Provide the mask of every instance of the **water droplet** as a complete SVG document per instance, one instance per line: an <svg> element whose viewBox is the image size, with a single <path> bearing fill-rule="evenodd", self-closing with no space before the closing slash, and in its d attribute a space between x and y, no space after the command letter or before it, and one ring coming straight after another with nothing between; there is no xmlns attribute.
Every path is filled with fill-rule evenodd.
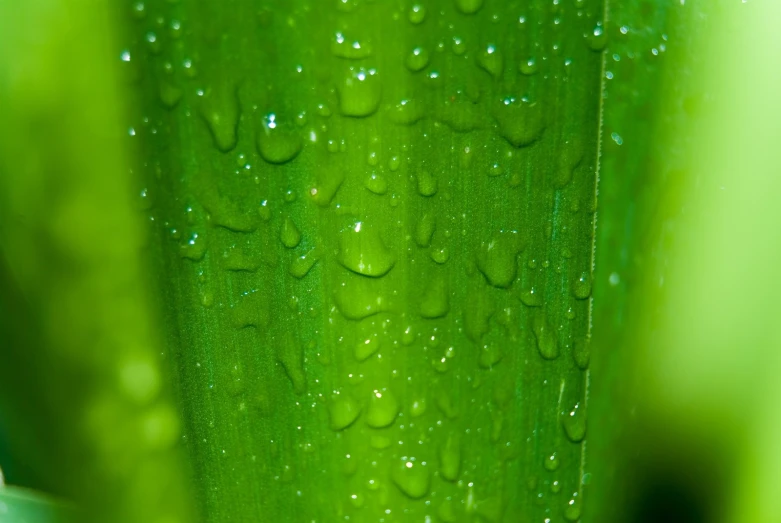
<svg viewBox="0 0 781 523"><path fill-rule="evenodd" d="M422 248L428 247L430 244L436 227L436 223L432 214L424 214L418 221L416 225L414 238L417 245Z"/></svg>
<svg viewBox="0 0 781 523"><path fill-rule="evenodd" d="M449 481L453 482L457 480L460 473L461 459L461 454L460 443L457 436L450 432L444 443L440 450L440 473L443 478Z"/></svg>
<svg viewBox="0 0 781 523"><path fill-rule="evenodd" d="M449 258L449 249L445 246L440 247L432 248L430 252L430 256L432 260L441 265L447 262Z"/></svg>
<svg viewBox="0 0 781 523"><path fill-rule="evenodd" d="M405 98L395 105L388 108L388 115L391 121L397 124L404 125L410 125L415 123L421 119L424 115L424 107L420 102L413 99L409 99Z"/></svg>
<svg viewBox="0 0 781 523"><path fill-rule="evenodd" d="M306 390L305 375L303 365L303 348L300 343L293 339L293 335L289 332L282 341L277 345L276 352L276 356L277 360L282 366L293 387L295 394L301 394Z"/></svg>
<svg viewBox="0 0 781 523"><path fill-rule="evenodd" d="M366 422L370 427L379 429L387 427L393 424L399 411L399 406L397 401L393 394L387 390L383 391L375 390L371 394L366 416Z"/></svg>
<svg viewBox="0 0 781 523"><path fill-rule="evenodd" d="M509 98L503 101L495 113L495 117L499 126L499 132L510 144L516 147L522 147L527 146L539 139L545 127L543 110L541 103L530 103Z"/></svg>
<svg viewBox="0 0 781 523"><path fill-rule="evenodd" d="M423 318L432 319L443 317L449 312L449 295L447 283L445 279L440 277L435 277L430 280L421 300L420 307L420 313Z"/></svg>
<svg viewBox="0 0 781 523"><path fill-rule="evenodd" d="M429 467L417 461L402 461L398 465L394 466L391 476L392 481L399 489L403 493L407 496L413 499L418 499L422 498L428 493L430 486L430 472Z"/></svg>
<svg viewBox="0 0 781 523"><path fill-rule="evenodd" d="M334 293L334 299L337 307L343 316L347 319L358 321L379 313L387 309L386 300L374 280L358 277L353 277L345 280L342 284L338 285Z"/></svg>
<svg viewBox="0 0 781 523"><path fill-rule="evenodd" d="M300 242L302 237L298 228L289 216L283 222L280 234L280 240L284 246L291 249L296 247Z"/></svg>
<svg viewBox="0 0 781 523"><path fill-rule="evenodd" d="M329 408L330 426L332 430L337 431L343 430L352 425L358 418L361 412L361 407L352 397L345 393L333 395Z"/></svg>
<svg viewBox="0 0 781 523"><path fill-rule="evenodd" d="M388 184L386 179L380 174L372 172L369 176L364 183L365 187L371 192L378 195L385 195L388 189Z"/></svg>
<svg viewBox="0 0 781 523"><path fill-rule="evenodd" d="M504 65L503 55L494 44L488 44L477 56L477 64L484 70L496 79L500 78L502 76Z"/></svg>
<svg viewBox="0 0 781 523"><path fill-rule="evenodd" d="M411 23L417 25L421 23L425 20L426 14L426 9L424 5L418 4L414 4L410 9L408 13L408 18Z"/></svg>
<svg viewBox="0 0 781 523"><path fill-rule="evenodd" d="M581 516L581 502L579 496L577 492L575 492L567 503L564 510L564 516L566 520L573 522L579 520Z"/></svg>
<svg viewBox="0 0 781 523"><path fill-rule="evenodd" d="M414 72L418 72L424 69L428 64L430 59L428 51L420 47L415 47L407 57L405 62L408 69Z"/></svg>
<svg viewBox="0 0 781 523"><path fill-rule="evenodd" d="M560 463L556 452L553 452L550 456L546 457L544 461L544 466L546 470L550 471L554 471L558 469Z"/></svg>
<svg viewBox="0 0 781 523"><path fill-rule="evenodd" d="M183 93L182 89L165 80L161 80L159 85L158 92L160 100L164 107L172 110L178 104L182 97Z"/></svg>
<svg viewBox="0 0 781 523"><path fill-rule="evenodd" d="M478 363L481 368L490 369L501 361L503 354L500 345L495 343L488 343L480 346L480 353Z"/></svg>
<svg viewBox="0 0 781 523"><path fill-rule="evenodd" d="M575 298L580 300L588 298L591 294L592 287L591 280L591 276L589 272L584 272L573 282L572 289L572 293Z"/></svg>
<svg viewBox="0 0 781 523"><path fill-rule="evenodd" d="M521 73L527 76L533 75L537 73L539 68L537 61L534 57L531 57L521 62L519 69Z"/></svg>
<svg viewBox="0 0 781 523"><path fill-rule="evenodd" d="M306 253L293 259L288 272L293 276L299 279L304 278L319 260L319 252L315 248Z"/></svg>
<svg viewBox="0 0 781 523"><path fill-rule="evenodd" d="M555 332L550 325L544 313L540 312L534 316L533 323L533 331L540 354L544 359L551 360L558 357L560 351L557 337Z"/></svg>
<svg viewBox="0 0 781 523"><path fill-rule="evenodd" d="M561 490L561 483L557 480L555 480L551 482L550 489L552 493L556 494L560 492Z"/></svg>
<svg viewBox="0 0 781 523"><path fill-rule="evenodd" d="M260 266L261 262L259 257L247 253L242 249L234 246L225 250L222 255L221 264L225 270L234 271L255 272Z"/></svg>
<svg viewBox="0 0 781 523"><path fill-rule="evenodd" d="M601 22L597 23L592 32L587 37L589 48L594 51L598 52L602 51L605 47L607 43L607 34Z"/></svg>
<svg viewBox="0 0 781 523"><path fill-rule="evenodd" d="M419 398L413 400L410 404L409 411L410 417L416 418L422 416L426 411L427 403L425 398Z"/></svg>
<svg viewBox="0 0 781 523"><path fill-rule="evenodd" d="M273 164L283 164L295 158L299 153L302 147L302 142L295 128L279 121L276 114L269 112L262 120L257 136L256 144L259 153L264 160Z"/></svg>
<svg viewBox="0 0 781 523"><path fill-rule="evenodd" d="M378 108L381 97L381 84L375 69L368 69L351 67L340 83L338 88L340 100L340 110L344 116L363 117L373 114Z"/></svg>
<svg viewBox="0 0 781 523"><path fill-rule="evenodd" d="M562 414L562 424L565 430L565 433L570 441L577 443L584 439L586 431L586 415L584 409L580 408L580 403L576 403L570 412Z"/></svg>
<svg viewBox="0 0 781 523"><path fill-rule="evenodd" d="M377 232L371 227L362 222L356 223L342 231L340 235L340 248L337 260L346 268L358 274L373 277L380 277L388 273L393 267L396 260L394 255L385 245Z"/></svg>
<svg viewBox="0 0 781 523"><path fill-rule="evenodd" d="M203 259L207 249L207 245L205 239L197 233L193 233L180 247L180 253L182 257L195 261Z"/></svg>
<svg viewBox="0 0 781 523"><path fill-rule="evenodd" d="M466 51L466 45L463 39L459 37L453 37L451 49L455 55L459 56L463 55Z"/></svg>
<svg viewBox="0 0 781 523"><path fill-rule="evenodd" d="M332 201L344 180L345 176L341 170L327 166L320 166L316 174L316 180L314 185L309 191L309 195L316 204L322 207L327 207Z"/></svg>
<svg viewBox="0 0 781 523"><path fill-rule="evenodd" d="M541 293L537 291L533 286L529 289L521 292L519 298L523 304L529 307L539 307L543 305L543 299Z"/></svg>
<svg viewBox="0 0 781 523"><path fill-rule="evenodd" d="M346 38L344 34L337 31L331 43L331 52L336 56L341 58L355 60L367 58L372 55L372 48L366 42L362 43L357 40Z"/></svg>
<svg viewBox="0 0 781 523"><path fill-rule="evenodd" d="M515 231L502 231L494 236L491 241L481 244L477 256L477 267L491 285L501 288L508 288L516 277L517 271L516 257L522 249L522 242L519 234Z"/></svg>
<svg viewBox="0 0 781 523"><path fill-rule="evenodd" d="M263 327L267 326L270 318L270 311L268 305L268 296L259 292L251 292L241 296L231 308L231 313L233 326L238 329L244 328L250 326L259 327Z"/></svg>
<svg viewBox="0 0 781 523"><path fill-rule="evenodd" d="M425 197L430 197L436 194L438 189L438 182L436 178L427 171L420 171L417 175L417 188L419 194Z"/></svg>
<svg viewBox="0 0 781 523"><path fill-rule="evenodd" d="M378 337L374 335L360 341L355 345L354 354L355 358L361 363L379 351L380 347L380 342Z"/></svg>
<svg viewBox="0 0 781 523"><path fill-rule="evenodd" d="M464 329L468 338L474 342L479 342L489 329L489 320L494 311L494 307L489 295L478 287L470 288L469 297L464 304Z"/></svg>
<svg viewBox="0 0 781 523"><path fill-rule="evenodd" d="M573 358L577 366L582 370L584 370L588 368L590 357L590 339L586 338L587 339L579 339L574 342L573 351Z"/></svg>
<svg viewBox="0 0 781 523"><path fill-rule="evenodd" d="M455 4L457 8L461 13L466 14L473 14L480 10L483 6L484 0L455 0Z"/></svg>

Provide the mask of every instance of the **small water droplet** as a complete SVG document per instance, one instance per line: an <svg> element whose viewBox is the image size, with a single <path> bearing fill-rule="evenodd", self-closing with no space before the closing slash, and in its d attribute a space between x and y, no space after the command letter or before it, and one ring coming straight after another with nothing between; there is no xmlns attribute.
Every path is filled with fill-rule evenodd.
<svg viewBox="0 0 781 523"><path fill-rule="evenodd" d="M430 197L436 194L438 190L438 183L437 178L427 171L419 171L417 175L417 187L419 195L426 197Z"/></svg>
<svg viewBox="0 0 781 523"><path fill-rule="evenodd" d="M457 8L461 13L466 14L473 14L480 10L484 4L484 0L455 0L455 4Z"/></svg>
<svg viewBox="0 0 781 523"><path fill-rule="evenodd" d="M261 121L257 135L256 145L259 153L263 159L272 164L283 164L295 158L299 153L302 147L302 141L294 127L281 121L275 113L269 113Z"/></svg>
<svg viewBox="0 0 781 523"><path fill-rule="evenodd" d="M560 350L557 335L549 323L544 313L540 312L534 316L533 323L533 333L535 337L539 353L544 359L549 360L555 359L559 356Z"/></svg>
<svg viewBox="0 0 781 523"><path fill-rule="evenodd" d="M546 457L544 461L544 466L546 470L550 471L554 471L558 469L560 464L559 459L556 452L553 452L550 456Z"/></svg>
<svg viewBox="0 0 781 523"><path fill-rule="evenodd" d="M586 415L584 409L580 407L580 403L576 403L569 413L563 413L561 418L565 433L570 441L577 443L584 439L586 431Z"/></svg>
<svg viewBox="0 0 781 523"><path fill-rule="evenodd" d="M290 249L295 248L300 242L302 238L300 231L290 217L286 217L283 222L280 234L280 240L284 246Z"/></svg>

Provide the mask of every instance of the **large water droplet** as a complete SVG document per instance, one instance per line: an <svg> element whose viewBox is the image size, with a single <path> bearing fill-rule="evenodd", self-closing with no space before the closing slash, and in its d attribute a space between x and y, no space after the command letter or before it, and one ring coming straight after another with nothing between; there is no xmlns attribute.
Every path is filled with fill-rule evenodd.
<svg viewBox="0 0 781 523"><path fill-rule="evenodd" d="M408 460L409 461L403 461L394 467L391 475L393 483L397 486L402 493L413 499L419 499L423 497L428 493L430 486L430 471L428 466L422 464L421 462Z"/></svg>
<svg viewBox="0 0 781 523"><path fill-rule="evenodd" d="M232 86L223 86L208 92L202 99L200 105L200 113L207 124L216 146L221 152L228 152L236 146L238 138L239 106L236 88Z"/></svg>
<svg viewBox="0 0 781 523"><path fill-rule="evenodd" d="M258 130L256 143L258 151L262 158L268 162L274 164L283 164L295 158L301 150L302 142L296 131L295 127L280 122L275 113L270 113L263 118Z"/></svg>
<svg viewBox="0 0 781 523"><path fill-rule="evenodd" d="M430 246L433 234L435 230L436 224L433 214L424 214L417 222L415 230L415 234L414 238L417 245L422 248Z"/></svg>
<svg viewBox="0 0 781 523"><path fill-rule="evenodd" d="M415 99L404 98L396 104L387 108L388 115L391 121L397 124L404 125L410 125L415 123L421 119L425 113L425 108L423 104Z"/></svg>
<svg viewBox="0 0 781 523"><path fill-rule="evenodd" d="M330 426L332 430L337 431L343 430L353 424L358 418L361 412L361 408L357 401L345 393L341 393L332 397L329 407Z"/></svg>
<svg viewBox="0 0 781 523"><path fill-rule="evenodd" d="M508 98L503 101L495 112L495 117L499 126L499 132L510 144L516 147L528 146L540 138L545 126L543 109L541 103L530 103Z"/></svg>
<svg viewBox="0 0 781 523"><path fill-rule="evenodd" d="M577 366L582 370L584 370L588 368L590 357L590 339L586 338L587 339L579 339L574 342L573 349L573 358Z"/></svg>
<svg viewBox="0 0 781 523"><path fill-rule="evenodd" d="M443 478L449 481L456 481L459 475L461 463L461 454L460 443L457 436L451 433L448 436L440 451L440 473Z"/></svg>
<svg viewBox="0 0 781 523"><path fill-rule="evenodd" d="M363 117L373 114L378 108L381 97L381 84L375 69L368 69L351 67L338 86L340 101L340 110L344 116Z"/></svg>
<svg viewBox="0 0 781 523"><path fill-rule="evenodd" d="M385 245L376 231L362 222L357 222L340 233L340 249L337 259L341 265L354 272L365 276L380 277L388 273L393 267L396 260L394 255Z"/></svg>
<svg viewBox="0 0 781 523"><path fill-rule="evenodd" d="M299 279L304 278L319 260L319 253L317 249L312 249L306 253L293 259L288 272L293 276Z"/></svg>
<svg viewBox="0 0 781 523"><path fill-rule="evenodd" d="M417 188L419 194L425 197L430 197L436 194L438 190L438 182L436 177L427 171L419 171L417 174Z"/></svg>
<svg viewBox="0 0 781 523"><path fill-rule="evenodd" d="M366 424L373 428L384 428L393 424L399 411L399 406L397 401L393 394L387 390L384 391L374 390L371 395L366 416Z"/></svg>
<svg viewBox="0 0 781 523"><path fill-rule="evenodd" d="M381 292L381 288L378 286L379 282L359 277L352 277L339 284L334 293L334 300L338 309L346 319L355 320L360 320L382 312L387 309L387 301Z"/></svg>
<svg viewBox="0 0 781 523"><path fill-rule="evenodd" d="M408 69L409 69L413 72L418 72L424 69L428 65L430 58L428 51L427 51L421 47L415 47L406 58L405 63Z"/></svg>
<svg viewBox="0 0 781 523"><path fill-rule="evenodd" d="M435 277L429 281L428 285L422 297L420 305L420 313L423 318L433 319L445 316L449 311L449 294L447 282L443 277Z"/></svg>
<svg viewBox="0 0 781 523"><path fill-rule="evenodd" d="M491 285L501 288L508 288L517 276L517 264L516 259L518 254L522 249L522 241L520 235L515 231L503 231L498 233L488 242L481 244L477 256L477 267Z"/></svg>
<svg viewBox="0 0 781 523"><path fill-rule="evenodd" d="M477 65L496 79L500 78L503 72L504 64L503 56L495 45L489 43L477 56Z"/></svg>
<svg viewBox="0 0 781 523"><path fill-rule="evenodd" d="M330 204L344 180L345 176L341 170L328 166L321 166L317 172L315 184L309 191L310 196L315 203L322 207L326 207Z"/></svg>
<svg viewBox="0 0 781 523"><path fill-rule="evenodd" d="M426 14L426 10L425 6L415 3L410 9L408 13L408 18L411 23L417 25L421 23L425 20Z"/></svg>
<svg viewBox="0 0 781 523"><path fill-rule="evenodd" d="M584 439L586 431L586 414L584 409L583 409L578 402L568 413L564 413L561 418L565 433L570 441L577 443Z"/></svg>
<svg viewBox="0 0 781 523"><path fill-rule="evenodd" d="M371 336L368 336L357 343L354 350L354 357L361 363L379 351L380 345L379 337L375 335Z"/></svg>

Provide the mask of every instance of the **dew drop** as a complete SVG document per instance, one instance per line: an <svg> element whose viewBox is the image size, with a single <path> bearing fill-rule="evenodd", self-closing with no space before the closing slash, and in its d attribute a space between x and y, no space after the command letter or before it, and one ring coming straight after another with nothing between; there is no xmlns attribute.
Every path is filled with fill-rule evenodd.
<svg viewBox="0 0 781 523"><path fill-rule="evenodd" d="M290 249L295 248L300 242L302 238L300 231L290 217L286 217L282 225L280 236L281 241L284 246Z"/></svg>
<svg viewBox="0 0 781 523"><path fill-rule="evenodd" d="M395 257L391 251L387 248L377 232L371 227L362 222L358 222L345 229L340 233L340 249L337 259L342 266L358 274L373 277L380 277L388 273L393 267L396 261Z"/></svg>
<svg viewBox="0 0 781 523"><path fill-rule="evenodd" d="M369 69L350 67L338 87L341 113L346 116L363 117L373 114L378 108L381 97L381 84L375 69Z"/></svg>
<svg viewBox="0 0 781 523"><path fill-rule="evenodd" d="M422 498L428 494L430 486L430 471L428 466L424 465L419 461L402 461L394 467L391 474L391 478L393 482L403 494L412 499L418 499Z"/></svg>
<svg viewBox="0 0 781 523"><path fill-rule="evenodd" d="M295 129L280 121L275 113L269 113L262 120L257 136L256 144L259 153L264 160L273 164L283 164L295 158L299 153L302 147L302 142Z"/></svg>
<svg viewBox="0 0 781 523"><path fill-rule="evenodd" d="M452 433L449 434L441 448L439 456L440 460L440 474L445 480L453 482L457 480L460 473L461 463L461 454L460 443L457 436Z"/></svg>
<svg viewBox="0 0 781 523"><path fill-rule="evenodd" d="M466 14L473 14L480 10L484 4L484 0L455 0L455 4L457 8L461 13Z"/></svg>
<svg viewBox="0 0 781 523"><path fill-rule="evenodd" d="M555 331L553 330L544 314L541 312L534 316L533 323L533 333L535 337L538 350L540 354L544 359L549 360L556 359L559 355L560 350L558 340Z"/></svg>
<svg viewBox="0 0 781 523"><path fill-rule="evenodd" d="M358 418L361 412L361 407L352 397L344 393L333 396L328 409L330 421L330 428L335 431L341 431L352 425Z"/></svg>
<svg viewBox="0 0 781 523"><path fill-rule="evenodd" d="M405 63L408 69L413 72L418 72L424 69L429 63L430 58L428 51L420 47L415 47L408 55L405 61Z"/></svg>
<svg viewBox="0 0 781 523"><path fill-rule="evenodd" d="M414 4L410 9L408 13L408 18L411 23L415 25L421 24L425 20L426 14L426 9L424 5L418 4Z"/></svg>
<svg viewBox="0 0 781 523"><path fill-rule="evenodd" d="M484 70L496 79L500 78L502 76L504 64L503 55L494 44L488 44L477 56L477 64Z"/></svg>
<svg viewBox="0 0 781 523"><path fill-rule="evenodd" d="M384 428L393 424L399 411L399 406L397 400L389 390L381 391L376 390L371 393L369 404L366 415L366 421L367 425L373 428Z"/></svg>
<svg viewBox="0 0 781 523"><path fill-rule="evenodd" d="M477 267L490 284L499 288L508 288L516 277L517 271L516 257L522 249L522 243L519 234L515 231L504 231L495 235L490 241L482 243L477 253Z"/></svg>

